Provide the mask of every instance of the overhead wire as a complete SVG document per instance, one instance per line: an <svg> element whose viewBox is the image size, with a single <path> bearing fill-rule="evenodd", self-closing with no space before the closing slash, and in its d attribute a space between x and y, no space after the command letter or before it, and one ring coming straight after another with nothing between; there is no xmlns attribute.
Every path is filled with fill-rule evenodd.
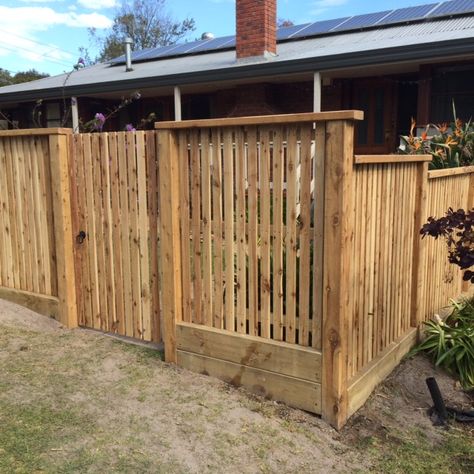
<svg viewBox="0 0 474 474"><path fill-rule="evenodd" d="M60 60L58 60L49 56L42 55L37 52L27 48L25 48L18 46L14 47L14 48L9 45L2 44L1 46L0 44L0 49L5 49L12 52L17 52L18 49L34 54L41 56L39 57L44 57L48 62L53 63L64 66L70 68L72 67L70 62L69 64Z"/></svg>
<svg viewBox="0 0 474 474"><path fill-rule="evenodd" d="M2 32L16 37L22 39L26 40L39 45L44 46L52 47L52 45L47 43L46 43L23 36L16 33L13 33L7 30L0 28L0 32ZM65 53L73 55L77 54L77 52L75 53L72 52L61 48L55 45L54 49L56 50L56 49Z"/></svg>

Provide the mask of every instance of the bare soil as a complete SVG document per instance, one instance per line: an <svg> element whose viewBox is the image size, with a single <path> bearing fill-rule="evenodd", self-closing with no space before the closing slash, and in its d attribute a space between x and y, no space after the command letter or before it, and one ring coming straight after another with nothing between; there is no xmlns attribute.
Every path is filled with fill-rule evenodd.
<svg viewBox="0 0 474 474"><path fill-rule="evenodd" d="M435 374L448 404L470 409L471 401L448 374L435 370L429 361L420 356L404 362L374 394L339 434L315 416L253 395L212 378L200 375L163 363L157 350L128 344L97 333L81 330L66 330L58 323L21 307L0 300L0 453L0 472L81 472L246 473L269 472L287 473L408 472L474 472L474 448L472 428L455 426L447 431L433 425L426 412L431 403L424 379Z"/></svg>

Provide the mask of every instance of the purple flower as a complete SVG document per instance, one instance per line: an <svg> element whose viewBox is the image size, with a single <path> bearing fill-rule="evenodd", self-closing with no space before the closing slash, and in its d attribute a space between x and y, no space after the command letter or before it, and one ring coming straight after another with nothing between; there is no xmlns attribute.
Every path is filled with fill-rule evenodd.
<svg viewBox="0 0 474 474"><path fill-rule="evenodd" d="M81 57L80 57L75 65L73 66L74 70L78 70L85 67L85 60Z"/></svg>
<svg viewBox="0 0 474 474"><path fill-rule="evenodd" d="M134 124L128 123L130 124L126 124L125 129L125 131L130 132L135 132L136 130L136 128L132 125Z"/></svg>
<svg viewBox="0 0 474 474"><path fill-rule="evenodd" d="M95 120L94 126L95 130L100 131L102 131L104 124L106 120L105 116L101 113L96 113L95 116L94 120Z"/></svg>

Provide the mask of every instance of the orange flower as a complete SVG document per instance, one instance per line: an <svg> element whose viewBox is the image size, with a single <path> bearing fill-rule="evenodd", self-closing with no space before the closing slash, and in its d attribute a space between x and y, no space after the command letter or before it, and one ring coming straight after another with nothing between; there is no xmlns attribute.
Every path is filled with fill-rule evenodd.
<svg viewBox="0 0 474 474"><path fill-rule="evenodd" d="M445 122L440 124L437 127L440 132L441 133L445 133L448 129L448 124Z"/></svg>
<svg viewBox="0 0 474 474"><path fill-rule="evenodd" d="M421 134L421 138L423 141L427 140L428 135L426 131Z"/></svg>
<svg viewBox="0 0 474 474"><path fill-rule="evenodd" d="M449 134L446 140L445 144L449 146L453 146L458 144L458 142L454 140L452 136L450 135Z"/></svg>
<svg viewBox="0 0 474 474"><path fill-rule="evenodd" d="M411 121L410 136L412 137L414 136L414 132L416 127L416 121L412 116Z"/></svg>

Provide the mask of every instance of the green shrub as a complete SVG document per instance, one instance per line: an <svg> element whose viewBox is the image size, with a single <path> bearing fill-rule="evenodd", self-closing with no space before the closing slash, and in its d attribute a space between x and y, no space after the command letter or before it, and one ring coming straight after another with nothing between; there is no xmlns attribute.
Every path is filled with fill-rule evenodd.
<svg viewBox="0 0 474 474"><path fill-rule="evenodd" d="M435 321L429 321L425 323L425 329L426 339L411 353L425 352L435 361L436 365L446 369L458 377L463 388L467 390L474 390L474 296L459 303L453 301L453 311L449 317L443 322L438 316Z"/></svg>

